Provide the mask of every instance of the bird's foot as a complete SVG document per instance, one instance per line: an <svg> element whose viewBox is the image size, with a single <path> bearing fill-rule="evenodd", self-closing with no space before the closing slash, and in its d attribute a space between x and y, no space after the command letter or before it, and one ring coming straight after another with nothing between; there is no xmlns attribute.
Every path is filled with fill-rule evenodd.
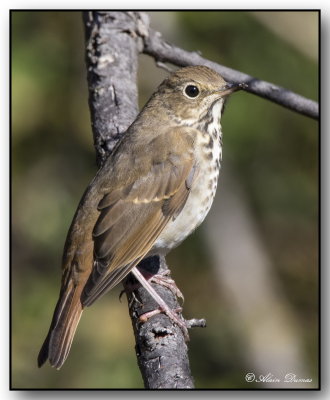
<svg viewBox="0 0 330 400"><path fill-rule="evenodd" d="M179 298L182 299L182 305L184 301L184 296L180 290L177 286L175 282L170 276L170 270L168 269L163 272L164 273L158 274L156 274L152 276L147 280L151 283L153 283L158 284L167 288L171 290L174 295Z"/></svg>
<svg viewBox="0 0 330 400"><path fill-rule="evenodd" d="M161 308L161 307L158 308L142 314L139 317L139 321L143 322L147 322L147 320L154 316L164 312ZM178 308L173 310L174 313L177 313L182 312L182 308L180 307Z"/></svg>
<svg viewBox="0 0 330 400"><path fill-rule="evenodd" d="M180 313L183 309L180 307L176 309L172 310L167 307L164 310L162 306L160 306L160 307L154 310L145 313L140 315L138 319L142 322L145 322L152 317L161 313L165 313L172 321L180 327L183 333L186 343L190 340L188 331L188 327L185 320L181 319L177 313Z"/></svg>
<svg viewBox="0 0 330 400"><path fill-rule="evenodd" d="M138 268L138 269L145 279L147 281L150 283L154 283L162 286L167 288L177 297L182 299L182 305L184 301L184 296L180 290L177 286L174 280L170 277L171 271L167 269L161 273L153 274L143 269ZM134 291L140 287L141 283L138 281L133 282L128 279L125 284L125 289L121 291L119 297L120 301L122 296L125 292L133 293L134 295Z"/></svg>
<svg viewBox="0 0 330 400"><path fill-rule="evenodd" d="M143 322L147 321L151 317L160 313L165 313L174 323L180 327L183 333L185 340L189 342L189 337L187 325L184 319L183 319L175 312L179 312L179 311L171 309L166 303L158 294L155 290L135 266L131 271L136 278L141 284L148 292L153 299L157 302L159 306L157 309L141 315L139 319ZM179 310L182 311L182 309Z"/></svg>

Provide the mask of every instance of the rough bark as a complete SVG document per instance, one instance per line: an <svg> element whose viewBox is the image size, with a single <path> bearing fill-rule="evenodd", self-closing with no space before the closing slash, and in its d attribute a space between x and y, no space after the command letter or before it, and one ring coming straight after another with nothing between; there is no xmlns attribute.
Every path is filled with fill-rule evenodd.
<svg viewBox="0 0 330 400"><path fill-rule="evenodd" d="M137 79L138 53L143 50L143 38L148 34L149 22L147 14L138 12L83 12L86 37L86 58L91 118L98 166L101 166L127 128L134 120L138 112L137 97ZM124 284L129 302L129 309L136 340L136 352L139 366L146 388L193 388L193 382L190 371L187 346L184 340L182 331L164 314L155 315L144 323L139 322L139 316L146 311L157 309L157 305L142 286L131 292L130 276ZM175 309L179 307L176 296L171 290L155 284L155 288L170 307ZM164 270L168 268L163 257L159 263L158 256L143 261L143 267L151 271ZM194 326L203 325L203 321L192 321L190 325Z"/></svg>
<svg viewBox="0 0 330 400"><path fill-rule="evenodd" d="M181 330L178 326L173 324L171 320L164 314L160 313L142 323L139 319L140 315L159 308L156 303L145 289L140 287L133 292L129 290L134 281L127 280L125 284L127 291L130 306L129 308L134 330L136 341L136 352L140 369L143 377L145 388L155 389L166 388L193 388L194 385L189 366L188 352L188 348ZM140 265L144 270L148 270L150 273L163 272L168 268L164 257L159 258L158 256L145 259ZM160 285L155 285L157 292L173 310L180 308L177 298L168 288Z"/></svg>
<svg viewBox="0 0 330 400"><path fill-rule="evenodd" d="M150 30L148 16L143 12L102 12L83 12L86 36L86 57L89 93L89 100L93 132L98 165L101 166L127 128L134 120L138 111L136 78L139 52L143 52L155 58L159 62L169 62L177 66L198 65L206 65L221 73L228 81L249 83L248 91L295 111L313 118L318 118L318 103L285 89L218 64L204 58L196 52L188 52L164 41L160 33ZM135 336L138 362L146 388L193 388L193 382L190 371L186 344L181 330L176 326L163 314L157 314L142 324L139 319L140 315L158 307L142 287L132 291L127 290L129 309ZM155 284L156 289L169 306L175 309L179 307L176 297L171 290ZM143 267L153 271L167 269L165 259L154 257L143 261ZM192 320L187 322L189 326L205 326L205 320ZM127 289L131 288L132 283L128 280L124 284Z"/></svg>
<svg viewBox="0 0 330 400"><path fill-rule="evenodd" d="M86 54L87 74L89 93L89 104L98 166L101 166L120 138L134 120L138 112L137 73L139 51L142 50L143 43L142 39L143 31L138 31L138 27L143 25L143 21L146 17L144 13L125 12L84 12L83 17L85 26L86 42Z"/></svg>

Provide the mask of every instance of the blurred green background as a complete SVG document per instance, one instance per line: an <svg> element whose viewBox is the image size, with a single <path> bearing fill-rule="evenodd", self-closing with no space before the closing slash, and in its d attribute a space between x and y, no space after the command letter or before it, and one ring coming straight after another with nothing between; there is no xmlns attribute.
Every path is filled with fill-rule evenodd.
<svg viewBox="0 0 330 400"><path fill-rule="evenodd" d="M286 366L298 365L315 388L318 381L318 122L297 114L253 95L241 92L232 97L222 120L224 134L223 173L238 189L237 201L243 201L245 213L254 227L245 237L255 237L268 266L259 274L252 269L226 268L226 261L219 263L208 237L219 239L230 231L218 223L216 233L208 231L208 222L167 258L173 274L185 297L184 314L187 318L205 317L209 327L192 331L189 346L192 373L198 388L222 388L271 387L266 384L245 382L246 372L258 374L275 373L275 363L288 373ZM37 368L36 358L49 326L59 289L61 256L66 233L81 195L96 171L95 158L90 124L84 55L84 33L80 12L12 12L12 332L12 388L143 388L143 383L136 363L133 336L125 300L118 301L120 287L105 296L83 314L68 360L59 372L49 367ZM151 12L151 27L162 32L165 38L188 50L200 50L204 57L287 88L314 100L318 99L318 18L316 12L214 12ZM141 55L139 70L140 105L142 106L166 74L149 57ZM272 292L271 306L261 312L260 321L273 321L276 327L261 331L260 323L239 309L251 287L255 296L254 305L265 304L266 298ZM232 236L228 254L239 253L245 238ZM213 214L225 195L227 178L220 182ZM236 275L230 288L223 277L234 271ZM283 349L284 358L277 357L269 353L273 349ZM260 276L264 276L268 285L258 284ZM232 215L222 205L224 216ZM236 289L243 284L249 285L240 290Z"/></svg>

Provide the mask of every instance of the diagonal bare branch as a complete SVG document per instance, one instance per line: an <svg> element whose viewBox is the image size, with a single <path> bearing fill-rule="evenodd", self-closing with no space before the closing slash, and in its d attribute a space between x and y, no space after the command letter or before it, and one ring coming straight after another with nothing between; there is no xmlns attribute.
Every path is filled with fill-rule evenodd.
<svg viewBox="0 0 330 400"><path fill-rule="evenodd" d="M301 114L308 116L315 119L319 118L319 106L317 102L306 98L289 90L268 82L258 79L239 71L221 65L204 58L196 52L189 52L165 41L159 32L149 29L149 35L144 38L144 48L143 52L153 57L158 61L171 63L178 66L199 65L206 65L220 73L226 80L233 82L243 82L248 84L247 91L269 100Z"/></svg>

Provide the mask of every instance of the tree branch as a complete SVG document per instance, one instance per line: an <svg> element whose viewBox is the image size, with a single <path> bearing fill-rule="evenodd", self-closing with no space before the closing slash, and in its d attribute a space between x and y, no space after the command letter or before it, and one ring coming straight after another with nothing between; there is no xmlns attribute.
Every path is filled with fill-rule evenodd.
<svg viewBox="0 0 330 400"><path fill-rule="evenodd" d="M318 118L318 104L290 91L205 59L195 52L188 52L164 41L159 33L150 29L148 15L140 12L100 12L83 12L86 37L86 58L91 118L98 166L102 165L120 138L134 120L138 112L136 83L137 77L138 53L143 52L150 55L160 62L169 62L178 66L199 65L206 65L217 71L229 81L248 83L248 91L312 118ZM181 330L164 314L159 314L142 323L139 316L158 307L143 287L139 287L133 291L129 291L134 283L131 276L124 284L129 302L129 310L136 340L136 352L145 387L150 388L194 388L190 371L186 344ZM165 271L168 269L164 258L152 257L139 264L152 273ZM172 309L180 308L175 294L169 289L159 285L155 285L156 290ZM205 320L194 320L187 321L189 327L205 326Z"/></svg>
<svg viewBox="0 0 330 400"><path fill-rule="evenodd" d="M138 54L143 48L143 37L148 34L149 22L148 16L144 13L136 12L83 12L86 37L86 58L91 118L98 165L101 166L114 147L117 142L134 120L138 112L137 99L137 76ZM138 317L147 311L154 310L157 306L144 288L140 287L132 291L131 276L124 284L129 302L129 309L136 341L136 352L139 366L146 388L193 388L193 382L190 371L187 346L182 331L164 314L155 315L142 324ZM139 265L152 272L163 271L168 269L164 258L153 257L143 261ZM168 305L174 309L179 307L175 294L169 289L159 285L155 285L156 290ZM202 321L191 320L190 326L203 326Z"/></svg>
<svg viewBox="0 0 330 400"><path fill-rule="evenodd" d="M143 45L141 35L135 34L138 19L144 18L145 14L116 12L83 12L83 17L85 28L87 74L89 94L89 102L98 167L101 166L120 138L134 120L138 112L138 96L136 82L137 78L138 54Z"/></svg>
<svg viewBox="0 0 330 400"><path fill-rule="evenodd" d="M221 65L206 59L196 52L189 52L173 45L163 40L159 32L149 29L149 34L144 39L144 47L143 52L153 57L158 61L165 62L169 62L178 66L201 65L206 65L218 72L227 80L235 83L242 82L248 84L247 91L269 100L299 113L315 119L319 118L319 108L318 103L279 86L253 77L249 75Z"/></svg>
<svg viewBox="0 0 330 400"><path fill-rule="evenodd" d="M188 355L188 349L181 329L176 325L164 314L160 313L142 323L139 318L143 314L155 310L159 307L146 290L140 286L132 292L130 289L135 283L132 277L125 282L126 291L130 305L129 308L134 330L136 341L136 352L140 369L143 377L145 388L155 389L166 388L194 388L194 385L190 369ZM155 256L144 260L139 266L153 274L157 273L164 273L168 268L164 257L159 257ZM155 285L157 292L172 310L180 308L177 298L170 289L160 285Z"/></svg>

